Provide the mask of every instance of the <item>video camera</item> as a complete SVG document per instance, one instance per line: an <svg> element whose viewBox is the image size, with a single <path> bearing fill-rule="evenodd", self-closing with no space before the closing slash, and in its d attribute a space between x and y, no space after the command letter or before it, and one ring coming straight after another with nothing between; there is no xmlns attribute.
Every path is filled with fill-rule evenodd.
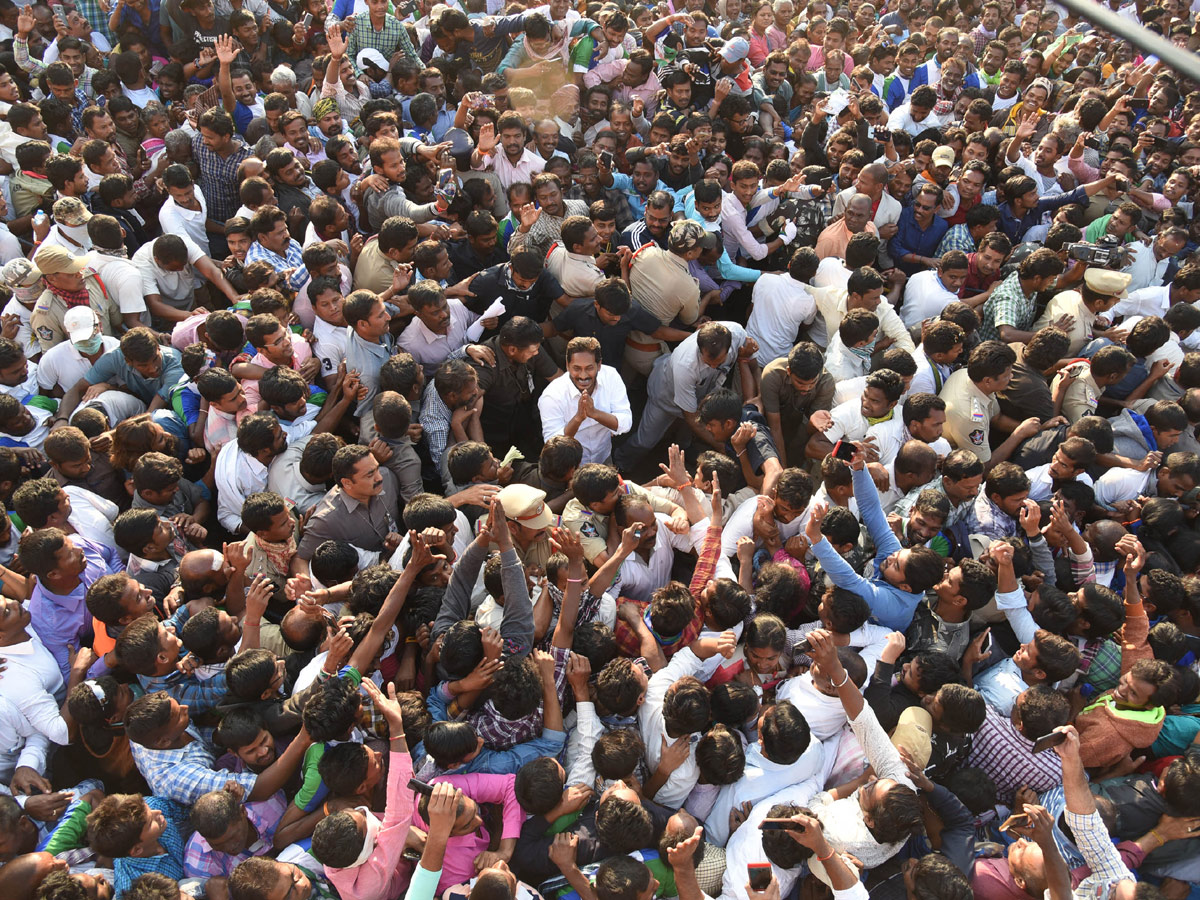
<svg viewBox="0 0 1200 900"><path fill-rule="evenodd" d="M1133 255L1113 238L1105 236L1095 243L1081 242L1070 243L1065 245L1069 258L1083 263L1088 266L1117 270L1129 265Z"/></svg>

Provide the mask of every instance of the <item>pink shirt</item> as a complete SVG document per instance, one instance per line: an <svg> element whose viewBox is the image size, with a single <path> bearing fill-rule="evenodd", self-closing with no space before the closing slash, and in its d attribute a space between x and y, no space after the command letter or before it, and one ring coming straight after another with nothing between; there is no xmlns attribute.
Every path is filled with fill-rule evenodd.
<svg viewBox="0 0 1200 900"><path fill-rule="evenodd" d="M396 900L406 892L412 873L412 865L401 858L410 824L414 817L413 793L406 787L413 774L410 754L406 751L392 751L389 755L386 811L372 853L362 865L352 868L324 867L325 876L343 900Z"/></svg>
<svg viewBox="0 0 1200 900"><path fill-rule="evenodd" d="M515 796L515 775L468 774L437 776L430 783L448 782L456 786L477 803L490 803L503 804L501 840L519 838L525 816ZM491 839L485 826L475 833L451 838L447 841L441 878L437 889L439 894L449 887L464 883L475 877L474 860L478 854L487 850ZM411 822L424 830L429 827L414 808Z"/></svg>
<svg viewBox="0 0 1200 900"><path fill-rule="evenodd" d="M206 321L207 314L197 314L177 323L174 327L171 334L171 345L181 352L190 344L200 342L197 334L199 326Z"/></svg>
<svg viewBox="0 0 1200 900"><path fill-rule="evenodd" d="M307 341L299 335L292 333L290 335L293 348L293 358L291 368L298 370L301 364L312 357L312 351ZM244 379L242 384L247 401L248 409L254 412L258 411L261 400L259 392L259 384L258 379ZM246 362L268 369L276 365L260 352Z"/></svg>

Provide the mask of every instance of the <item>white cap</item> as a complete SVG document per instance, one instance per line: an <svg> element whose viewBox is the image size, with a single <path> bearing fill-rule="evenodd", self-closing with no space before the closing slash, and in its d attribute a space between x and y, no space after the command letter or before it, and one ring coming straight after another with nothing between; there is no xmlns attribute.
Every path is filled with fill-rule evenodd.
<svg viewBox="0 0 1200 900"><path fill-rule="evenodd" d="M70 341L74 343L86 341L93 337L97 332L99 321L97 314L88 306L79 306L68 309L63 318L63 326L68 335Z"/></svg>

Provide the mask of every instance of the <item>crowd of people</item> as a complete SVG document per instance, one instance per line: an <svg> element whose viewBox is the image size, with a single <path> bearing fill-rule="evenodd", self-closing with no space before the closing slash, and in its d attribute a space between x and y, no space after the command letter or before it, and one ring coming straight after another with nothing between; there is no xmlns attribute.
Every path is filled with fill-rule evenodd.
<svg viewBox="0 0 1200 900"><path fill-rule="evenodd" d="M1200 85L1150 53L1155 41L1200 50L1200 2L1105 0L1146 37L1135 47L1049 0L548 0L408 0L0 0L0 577L0 895L6 900L1080 900L1184 900L1200 892Z"/></svg>

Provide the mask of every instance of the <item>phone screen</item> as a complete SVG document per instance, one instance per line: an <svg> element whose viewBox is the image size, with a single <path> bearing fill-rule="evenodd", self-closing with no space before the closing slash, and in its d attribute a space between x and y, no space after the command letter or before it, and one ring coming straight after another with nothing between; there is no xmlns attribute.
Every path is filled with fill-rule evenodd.
<svg viewBox="0 0 1200 900"><path fill-rule="evenodd" d="M749 863L747 867L749 879L749 883L752 890L759 892L765 891L769 886L773 877L771 863Z"/></svg>

